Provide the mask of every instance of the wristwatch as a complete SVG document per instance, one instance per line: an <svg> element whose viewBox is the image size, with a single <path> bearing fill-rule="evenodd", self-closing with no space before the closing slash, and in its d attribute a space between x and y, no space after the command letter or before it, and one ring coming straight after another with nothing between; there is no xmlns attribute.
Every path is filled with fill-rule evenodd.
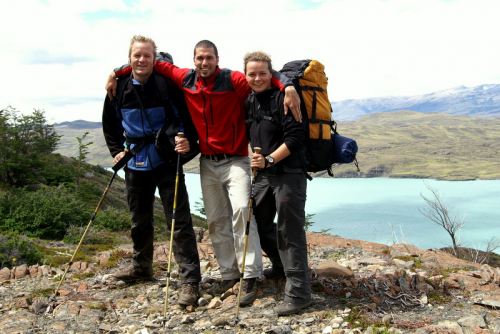
<svg viewBox="0 0 500 334"><path fill-rule="evenodd" d="M264 158L266 159L268 164L270 167L274 165L274 158L271 156L269 155Z"/></svg>

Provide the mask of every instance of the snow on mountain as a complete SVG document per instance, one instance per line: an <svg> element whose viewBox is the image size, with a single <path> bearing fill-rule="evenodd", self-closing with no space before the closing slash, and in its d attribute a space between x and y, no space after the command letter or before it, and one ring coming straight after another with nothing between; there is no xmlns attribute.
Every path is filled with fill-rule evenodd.
<svg viewBox="0 0 500 334"><path fill-rule="evenodd" d="M486 84L481 86L471 87L459 86L457 87L425 94L413 96L391 96L360 99L354 99L331 102L333 110L333 119L338 120L355 120L365 115L375 112L390 112L400 110L409 110L427 113L434 112L439 112L457 115L461 115L487 118L500 117L500 84Z"/></svg>

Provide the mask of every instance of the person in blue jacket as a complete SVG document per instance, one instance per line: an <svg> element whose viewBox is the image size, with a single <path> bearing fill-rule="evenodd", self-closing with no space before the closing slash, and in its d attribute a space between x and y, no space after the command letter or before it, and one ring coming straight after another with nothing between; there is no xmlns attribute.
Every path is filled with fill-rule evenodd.
<svg viewBox="0 0 500 334"><path fill-rule="evenodd" d="M156 48L155 42L150 38L142 36L135 36L130 40L129 59L133 69L130 75L119 80L127 80L122 84L123 88L118 101L111 101L107 96L105 101L102 120L104 136L115 165L125 154L125 146L137 152L125 167L125 180L127 191L127 199L133 224L131 231L133 246L132 266L114 274L115 279L126 281L153 280L153 256L154 226L153 207L155 200L155 190L158 188L168 224L171 228L176 174L176 164L164 161L156 149L154 143L153 128L156 132L169 120L176 118L185 137L175 137L175 154L190 152L190 143L196 143L198 137L185 102L183 94L171 80L155 74ZM179 266L179 272L182 284L178 303L185 306L195 304L199 294L199 283L201 279L199 258L184 176L182 169L179 174L176 208L176 220L174 234L174 257ZM165 101L164 97L161 93L161 84L158 80L163 80L168 92L169 100Z"/></svg>

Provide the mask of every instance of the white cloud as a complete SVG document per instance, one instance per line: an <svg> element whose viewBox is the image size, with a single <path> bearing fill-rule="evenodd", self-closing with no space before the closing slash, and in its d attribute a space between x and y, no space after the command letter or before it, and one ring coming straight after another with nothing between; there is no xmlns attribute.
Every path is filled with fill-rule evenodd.
<svg viewBox="0 0 500 334"><path fill-rule="evenodd" d="M99 121L104 97L104 82L111 69L126 62L130 37L136 33L153 37L161 50L170 52L180 67L192 67L193 46L201 39L209 39L218 45L221 66L241 71L243 55L249 51L262 50L270 53L277 69L291 59L316 58L323 62L330 80L329 93L332 100L389 95L414 95L462 85L471 86L488 83L500 83L500 46L496 40L500 32L500 21L496 18L500 5L497 1L475 0L439 1L435 0L381 1L372 0L306 1L295 0L215 1L129 1L109 0L105 1L33 0L10 2L0 0L2 7L0 14L0 56L4 63L0 102L0 108L10 105L24 111L40 108L45 109L48 118L57 122L79 119Z"/></svg>

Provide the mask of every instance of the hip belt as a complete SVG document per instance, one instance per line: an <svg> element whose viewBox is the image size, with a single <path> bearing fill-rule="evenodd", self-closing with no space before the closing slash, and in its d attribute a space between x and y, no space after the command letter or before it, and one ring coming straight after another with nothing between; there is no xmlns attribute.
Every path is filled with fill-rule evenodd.
<svg viewBox="0 0 500 334"><path fill-rule="evenodd" d="M220 153L222 154L210 155L201 154L202 157L211 160L209 161L214 161L216 162L222 160L227 159L231 157L238 156L233 154L228 154Z"/></svg>

